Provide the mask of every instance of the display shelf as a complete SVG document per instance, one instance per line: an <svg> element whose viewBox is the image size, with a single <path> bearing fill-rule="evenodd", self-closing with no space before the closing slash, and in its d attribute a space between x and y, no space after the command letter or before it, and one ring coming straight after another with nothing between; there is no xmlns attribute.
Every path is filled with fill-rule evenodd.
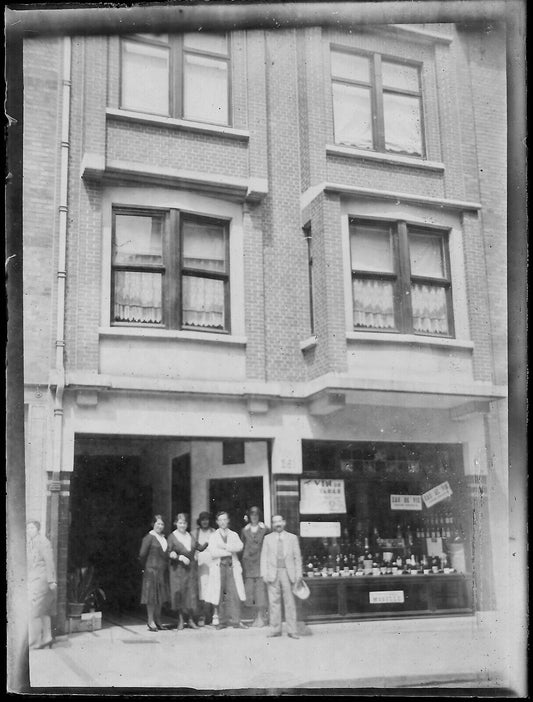
<svg viewBox="0 0 533 702"><path fill-rule="evenodd" d="M359 619L416 616L436 616L472 613L472 576L459 573L439 574L420 574L311 577L305 578L311 592L309 599L302 604L306 621Z"/></svg>

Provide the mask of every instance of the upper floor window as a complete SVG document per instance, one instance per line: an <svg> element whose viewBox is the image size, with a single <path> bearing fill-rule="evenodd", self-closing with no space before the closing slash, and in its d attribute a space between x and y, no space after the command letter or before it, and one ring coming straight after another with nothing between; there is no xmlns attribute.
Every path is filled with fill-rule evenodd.
<svg viewBox="0 0 533 702"><path fill-rule="evenodd" d="M408 225L404 222L390 223L380 223L353 219L350 223L350 237L353 305L353 325L355 330L363 329L443 336L453 336L452 294L449 267L447 232Z"/></svg>
<svg viewBox="0 0 533 702"><path fill-rule="evenodd" d="M230 68L229 39L226 34L207 34L196 32L177 35L161 35L139 34L122 40L121 81L121 108L209 123L228 125L230 120L229 112L229 78Z"/></svg>
<svg viewBox="0 0 533 702"><path fill-rule="evenodd" d="M161 211L135 208L120 208L113 211L112 276L112 323L117 324L161 326L166 328L226 332L230 332L229 301L229 246L228 225L225 221L181 214L176 210Z"/></svg>
<svg viewBox="0 0 533 702"><path fill-rule="evenodd" d="M424 153L422 118L422 103L419 66L391 60L378 54L361 54L338 48L331 48L331 59L334 126L335 142L367 149L404 154L421 157Z"/></svg>

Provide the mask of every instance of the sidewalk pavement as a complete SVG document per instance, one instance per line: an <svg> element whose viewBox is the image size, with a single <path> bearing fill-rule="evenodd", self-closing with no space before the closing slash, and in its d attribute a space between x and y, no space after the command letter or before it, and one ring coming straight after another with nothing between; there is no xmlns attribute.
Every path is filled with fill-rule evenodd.
<svg viewBox="0 0 533 702"><path fill-rule="evenodd" d="M131 624L109 625L98 631L73 634L59 638L53 648L30 652L30 676L32 688L156 688L200 690L272 690L311 688L392 688L419 687L494 688L503 692L509 685L504 641L497 633L492 622L477 615L472 617L437 618L318 624L310 626L311 635L294 640L287 637L267 638L268 628L242 630L205 628L198 630L170 630L153 633L137 621Z"/></svg>

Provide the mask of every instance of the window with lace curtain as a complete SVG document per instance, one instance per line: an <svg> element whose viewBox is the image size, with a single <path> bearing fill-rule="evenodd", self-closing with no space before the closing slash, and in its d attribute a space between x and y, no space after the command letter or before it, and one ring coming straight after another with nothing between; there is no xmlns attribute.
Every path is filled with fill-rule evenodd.
<svg viewBox="0 0 533 702"><path fill-rule="evenodd" d="M174 329L226 332L230 332L229 301L229 246L228 223L222 220L186 215L176 210L163 211L146 209L116 208L113 212L112 273L112 324L119 325L152 326Z"/></svg>
<svg viewBox="0 0 533 702"><path fill-rule="evenodd" d="M229 99L230 91L230 56L228 35L221 33L190 32L182 34L135 34L122 39L121 70L121 107L125 109L214 124L228 125L230 121Z"/></svg>
<svg viewBox="0 0 533 702"><path fill-rule="evenodd" d="M350 220L350 237L353 307L353 330L366 330L409 333L453 337L452 290L449 272L448 233L442 229L413 226L404 222L385 223L361 220Z"/></svg>
<svg viewBox="0 0 533 702"><path fill-rule="evenodd" d="M345 47L331 46L331 69L335 144L420 157L424 156L424 148L422 114L422 97L420 83L420 65L393 60L376 53L356 53Z"/></svg>

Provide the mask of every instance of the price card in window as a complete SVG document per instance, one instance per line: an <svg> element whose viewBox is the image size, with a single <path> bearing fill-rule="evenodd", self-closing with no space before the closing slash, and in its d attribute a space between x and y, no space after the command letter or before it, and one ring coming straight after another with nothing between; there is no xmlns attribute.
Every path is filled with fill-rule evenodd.
<svg viewBox="0 0 533 702"><path fill-rule="evenodd" d="M373 592L369 592L369 603L372 604L399 603L404 603L405 600L404 595L404 591L375 591Z"/></svg>
<svg viewBox="0 0 533 702"><path fill-rule="evenodd" d="M314 538L319 537L339 538L341 535L341 527L340 522L300 522L300 537L312 537Z"/></svg>
<svg viewBox="0 0 533 702"><path fill-rule="evenodd" d="M390 494L390 502L391 510L399 510L422 511L422 499L420 495L400 495Z"/></svg>
<svg viewBox="0 0 533 702"><path fill-rule="evenodd" d="M450 486L447 480L439 485L422 494L422 498L427 509L432 506L445 499L453 494Z"/></svg>

